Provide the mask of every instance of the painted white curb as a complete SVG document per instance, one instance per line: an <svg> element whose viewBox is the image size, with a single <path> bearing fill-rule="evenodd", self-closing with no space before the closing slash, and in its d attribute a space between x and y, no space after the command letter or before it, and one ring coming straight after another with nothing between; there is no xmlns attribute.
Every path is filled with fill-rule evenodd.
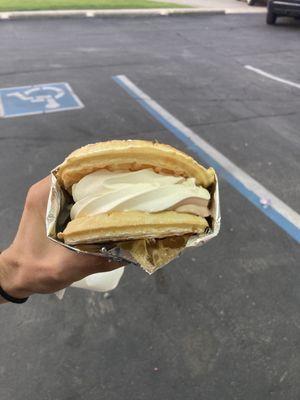
<svg viewBox="0 0 300 400"><path fill-rule="evenodd" d="M105 10L67 10L45 11L27 11L5 12L0 12L0 19L4 20L11 19L34 18L59 18L82 17L114 17L131 16L135 17L142 16L152 16L185 15L197 14L212 15L225 14L225 10L221 9L195 8L173 8L168 9L148 9L144 10L138 9Z"/></svg>

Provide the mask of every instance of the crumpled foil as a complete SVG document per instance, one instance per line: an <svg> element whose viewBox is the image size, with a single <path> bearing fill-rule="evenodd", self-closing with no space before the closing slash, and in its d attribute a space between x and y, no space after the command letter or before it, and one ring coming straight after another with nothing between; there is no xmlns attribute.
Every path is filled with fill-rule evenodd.
<svg viewBox="0 0 300 400"><path fill-rule="evenodd" d="M57 233L63 231L69 220L70 208L71 208L70 195L64 189L60 187L55 175L57 168L51 171L52 182L48 202L46 217L46 229L48 238L61 245L75 252L104 257L107 257L113 260L123 262L123 265L134 264L139 265L150 274L154 273L156 270L168 264L170 260L164 265L156 266L140 265L137 261L129 251L119 247L117 243L91 244L70 245L66 244L57 238ZM220 210L218 180L216 176L216 180L211 192L212 198L210 207L212 212L208 222L210 226L205 233L197 235L193 235L187 240L185 247L175 256L178 257L187 248L192 247L201 246L213 238L219 233L221 221Z"/></svg>

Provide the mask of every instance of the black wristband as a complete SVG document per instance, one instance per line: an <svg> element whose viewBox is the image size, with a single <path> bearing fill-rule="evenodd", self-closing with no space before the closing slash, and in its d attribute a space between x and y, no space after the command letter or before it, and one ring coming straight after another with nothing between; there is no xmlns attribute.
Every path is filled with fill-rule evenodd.
<svg viewBox="0 0 300 400"><path fill-rule="evenodd" d="M25 303L28 299L30 297L22 298L15 298L11 296L2 289L0 285L0 296L1 296L6 300L9 302L17 304L21 304Z"/></svg>

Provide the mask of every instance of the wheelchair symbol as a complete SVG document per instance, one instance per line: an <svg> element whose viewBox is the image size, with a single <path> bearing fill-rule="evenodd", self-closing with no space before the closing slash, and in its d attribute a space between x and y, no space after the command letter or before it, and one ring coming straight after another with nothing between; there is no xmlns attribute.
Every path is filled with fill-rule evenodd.
<svg viewBox="0 0 300 400"><path fill-rule="evenodd" d="M23 101L27 101L31 103L46 103L45 108L50 110L59 108L60 104L56 101L65 95L65 91L63 89L56 87L45 86L38 88L32 88L25 91L23 93L19 92L15 92L7 94L7 97L15 97ZM42 94L46 91L51 91L54 93L48 94Z"/></svg>

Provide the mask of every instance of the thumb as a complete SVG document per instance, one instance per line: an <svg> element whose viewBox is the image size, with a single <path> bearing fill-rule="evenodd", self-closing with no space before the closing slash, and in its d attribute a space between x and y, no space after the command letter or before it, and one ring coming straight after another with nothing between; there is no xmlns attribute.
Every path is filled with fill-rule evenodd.
<svg viewBox="0 0 300 400"><path fill-rule="evenodd" d="M78 267L85 276L100 272L108 272L117 269L126 265L127 263L124 261L114 260L111 258L100 256L94 256L82 254L78 254L79 260L78 258L77 265Z"/></svg>

